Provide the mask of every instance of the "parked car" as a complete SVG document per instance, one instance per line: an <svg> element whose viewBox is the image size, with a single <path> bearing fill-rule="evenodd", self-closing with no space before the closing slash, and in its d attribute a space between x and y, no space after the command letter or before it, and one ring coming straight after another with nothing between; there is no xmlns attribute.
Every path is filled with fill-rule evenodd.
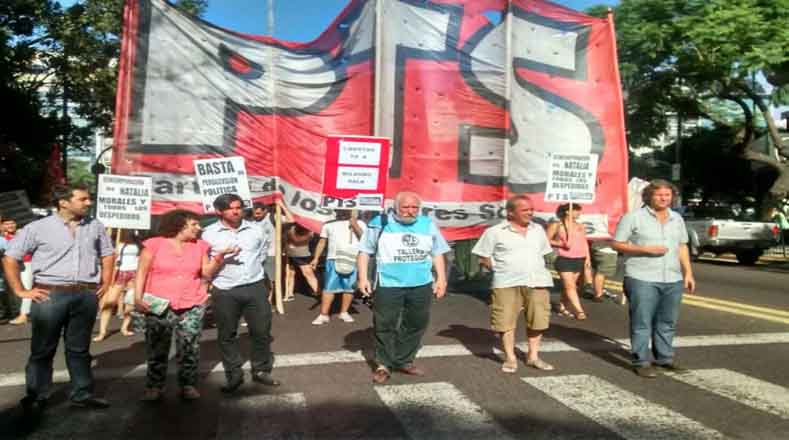
<svg viewBox="0 0 789 440"><path fill-rule="evenodd" d="M776 223L758 221L755 208L744 208L737 204L715 203L690 208L685 211L684 216L689 235L689 245L692 258L696 259L706 252L716 254L733 253L741 264L753 265L766 250L778 244L780 240L780 229Z"/></svg>

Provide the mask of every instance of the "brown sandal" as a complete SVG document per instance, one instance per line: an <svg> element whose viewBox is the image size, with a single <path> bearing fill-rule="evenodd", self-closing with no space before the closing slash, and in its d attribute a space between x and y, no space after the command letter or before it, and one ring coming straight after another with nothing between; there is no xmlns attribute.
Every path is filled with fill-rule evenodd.
<svg viewBox="0 0 789 440"><path fill-rule="evenodd" d="M570 318L572 318L571 319L575 317L563 304L560 304L558 310L555 312L559 315L563 317Z"/></svg>

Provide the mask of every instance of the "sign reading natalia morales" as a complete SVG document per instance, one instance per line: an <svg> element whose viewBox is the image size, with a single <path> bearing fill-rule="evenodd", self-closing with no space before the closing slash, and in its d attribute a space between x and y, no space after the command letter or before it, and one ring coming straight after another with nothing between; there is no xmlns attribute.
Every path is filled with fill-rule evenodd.
<svg viewBox="0 0 789 440"><path fill-rule="evenodd" d="M133 176L127 176L100 174L98 182L97 211L96 216L105 226L117 228L146 230L150 228L152 193L152 181L151 177Z"/></svg>
<svg viewBox="0 0 789 440"><path fill-rule="evenodd" d="M552 153L550 157L550 167L545 195L545 202L551 202L589 204L594 202L595 198L598 156L594 154L566 154Z"/></svg>
<svg viewBox="0 0 789 440"><path fill-rule="evenodd" d="M323 206L333 208L341 208L348 205L345 201L351 200L355 201L354 207L362 210L382 210L386 191L390 141L388 138L364 136L345 136L329 135L327 141L326 155L323 182Z"/></svg>

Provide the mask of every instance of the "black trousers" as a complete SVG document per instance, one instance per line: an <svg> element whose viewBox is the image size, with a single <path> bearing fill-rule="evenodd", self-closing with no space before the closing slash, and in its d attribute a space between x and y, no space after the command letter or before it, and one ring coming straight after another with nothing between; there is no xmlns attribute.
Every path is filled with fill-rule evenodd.
<svg viewBox="0 0 789 440"><path fill-rule="evenodd" d="M273 365L273 358L270 347L271 341L272 308L267 299L268 293L263 280L225 290L214 287L212 291L215 318L218 329L218 341L226 376L229 378L240 373L243 362L238 339L238 326L241 315L247 323L251 341L251 348L250 359L253 372L262 371L267 373L271 372Z"/></svg>

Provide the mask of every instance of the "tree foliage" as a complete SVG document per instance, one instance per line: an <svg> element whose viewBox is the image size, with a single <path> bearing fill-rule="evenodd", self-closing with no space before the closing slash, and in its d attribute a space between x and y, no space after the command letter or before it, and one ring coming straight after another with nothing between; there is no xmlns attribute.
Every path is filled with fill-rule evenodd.
<svg viewBox="0 0 789 440"><path fill-rule="evenodd" d="M756 88L752 78L761 71L776 88L774 97L784 96L789 86L789 0L622 0L614 12L621 75L626 97L627 135L632 146L648 145L668 128L667 115L678 113L686 117L706 117L721 125L732 124L719 120L710 110L710 99L722 99L734 102L744 113L732 130L715 132L719 135L737 133L730 143L736 156L747 160L760 162L774 169L778 177L769 192L775 197L785 196L789 190L789 172L785 172L787 151L783 147L765 98ZM782 156L776 157L754 152L748 147L755 136L754 118L749 109L749 104L755 105L772 139ZM589 12L599 15L605 11L597 6Z"/></svg>
<svg viewBox="0 0 789 440"><path fill-rule="evenodd" d="M24 188L35 194L45 161L53 144L60 143L68 150L84 148L92 144L94 132L109 134L112 128L122 28L123 0L81 0L64 9L58 2L49 0L3 0L0 4L0 98L13 112L13 117L0 121L0 182L6 187ZM175 6L199 16L207 6L207 0L180 0Z"/></svg>

